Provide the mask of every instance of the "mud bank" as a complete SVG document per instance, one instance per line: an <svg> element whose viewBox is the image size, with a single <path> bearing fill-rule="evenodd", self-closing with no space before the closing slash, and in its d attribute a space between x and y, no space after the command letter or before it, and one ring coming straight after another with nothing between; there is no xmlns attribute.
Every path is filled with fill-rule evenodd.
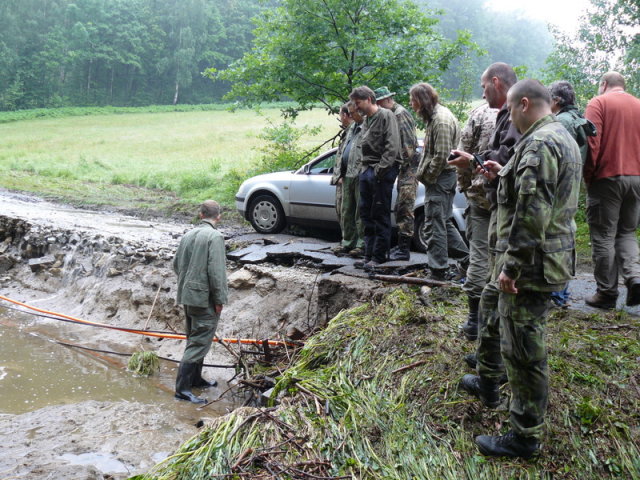
<svg viewBox="0 0 640 480"><path fill-rule="evenodd" d="M7 196L0 195L3 206L0 216L0 295L31 305L87 320L125 328L183 331L181 310L175 304L175 276L171 269L171 261L180 238L191 226L185 223L168 223L144 221L122 215L73 209L26 197ZM6 414L0 416L0 435L12 441L0 451L0 477L39 479L117 479L143 472L197 431L196 425L204 418L222 414L235 406L228 402L201 411L176 400L174 410L143 402L97 402L88 397L85 402L58 405L18 415ZM362 303L386 290L365 279L330 274L306 262L294 269L272 263L245 264L229 261L230 302L224 309L217 334L221 337L282 339L291 327L308 333L319 327L342 309ZM183 341L155 338L37 318L6 309L11 303L1 302L2 315L24 320L30 329L63 341L98 349L127 353L143 349L156 351L160 356L180 360ZM221 225L229 249L239 249L264 240L248 233L246 227ZM207 394L214 399L228 388L227 382L235 374L232 369L208 369L207 376L218 378L219 386ZM221 346L215 343L205 363L233 365L234 358ZM164 362L159 379L168 397L172 396L173 365ZM287 242L308 241L302 238L283 238ZM0 389L11 378L0 379ZM114 362L122 368L127 359Z"/></svg>

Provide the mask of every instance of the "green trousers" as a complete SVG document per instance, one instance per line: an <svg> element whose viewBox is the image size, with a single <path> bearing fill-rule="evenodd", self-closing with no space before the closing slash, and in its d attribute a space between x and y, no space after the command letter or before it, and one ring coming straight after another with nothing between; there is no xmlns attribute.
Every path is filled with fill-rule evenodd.
<svg viewBox="0 0 640 480"><path fill-rule="evenodd" d="M359 187L359 177L344 177L342 187L342 197L340 222L342 231L342 246L352 249L356 248L364 248L364 230L362 222L360 218L359 209L360 190Z"/></svg>
<svg viewBox="0 0 640 480"><path fill-rule="evenodd" d="M544 418L548 402L549 378L545 335L546 331L546 318L549 310L550 292L519 291L517 295L500 292L493 281L486 285L481 298L481 322L477 355L479 375L496 382L506 369L507 374L512 393L510 405L510 421L512 429L521 436L541 438L543 434Z"/></svg>
<svg viewBox="0 0 640 480"><path fill-rule="evenodd" d="M205 308L184 305L185 317L185 331L187 338L182 363L198 363L203 360L211 347L219 319L219 315L217 314L212 306Z"/></svg>

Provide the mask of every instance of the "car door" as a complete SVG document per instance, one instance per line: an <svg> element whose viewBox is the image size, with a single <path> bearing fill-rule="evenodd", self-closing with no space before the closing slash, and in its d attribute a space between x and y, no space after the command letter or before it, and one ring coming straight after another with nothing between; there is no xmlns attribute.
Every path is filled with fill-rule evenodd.
<svg viewBox="0 0 640 480"><path fill-rule="evenodd" d="M324 222L328 221L337 222L337 215L335 207L335 199L336 187L330 183L335 162L336 150L333 150L319 157L295 173L291 182L289 195L290 205L290 216L299 219Z"/></svg>

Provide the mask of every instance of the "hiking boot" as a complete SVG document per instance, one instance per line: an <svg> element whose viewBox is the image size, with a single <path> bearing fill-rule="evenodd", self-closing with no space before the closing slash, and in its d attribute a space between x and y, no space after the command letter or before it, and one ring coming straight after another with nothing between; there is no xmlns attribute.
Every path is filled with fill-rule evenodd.
<svg viewBox="0 0 640 480"><path fill-rule="evenodd" d="M344 245L341 245L334 247L330 250L336 255L340 255L347 254L351 249L350 247L342 246Z"/></svg>
<svg viewBox="0 0 640 480"><path fill-rule="evenodd" d="M472 369L475 370L477 366L477 358L476 353L472 353L464 356L464 360L467 365Z"/></svg>
<svg viewBox="0 0 640 480"><path fill-rule="evenodd" d="M381 263L375 260L370 260L369 262L365 263L363 267L365 271L369 272L373 272L375 271L377 266Z"/></svg>
<svg viewBox="0 0 640 480"><path fill-rule="evenodd" d="M466 321L461 327L462 330L467 340L472 341L477 340L478 334L478 318L479 310L480 298L468 297L468 301L469 309L468 316Z"/></svg>
<svg viewBox="0 0 640 480"><path fill-rule="evenodd" d="M540 445L537 439L533 437L523 437L511 431L502 436L495 436L481 435L476 437L475 442L481 454L486 456L509 457L518 457L527 459L531 457L539 451Z"/></svg>
<svg viewBox="0 0 640 480"><path fill-rule="evenodd" d="M354 248L348 252L348 255L354 258L362 258L364 254L364 250L362 248L358 247Z"/></svg>
<svg viewBox="0 0 640 480"><path fill-rule="evenodd" d="M606 295L600 292L596 292L596 294L592 296L585 299L585 303L590 306L596 308L607 310L612 310L616 308L616 303L617 297L613 296Z"/></svg>
<svg viewBox="0 0 640 480"><path fill-rule="evenodd" d="M398 245L391 251L389 256L390 260L395 261L406 261L410 260L410 246L411 238L404 235L400 235L398 239Z"/></svg>
<svg viewBox="0 0 640 480"><path fill-rule="evenodd" d="M365 265L371 261L371 257L364 256L362 260L354 262L354 267L359 269L363 269Z"/></svg>
<svg viewBox="0 0 640 480"><path fill-rule="evenodd" d="M464 356L464 360L465 362L471 369L476 370L477 366L477 360L476 353L471 353L473 354L468 354ZM506 374L506 373L501 375L501 376L498 380L498 385L503 385L507 383L508 382L508 378Z"/></svg>
<svg viewBox="0 0 640 480"><path fill-rule="evenodd" d="M439 281L448 281L447 272L448 274L448 269L430 269L430 273L427 277L427 279Z"/></svg>
<svg viewBox="0 0 640 480"><path fill-rule="evenodd" d="M498 384L477 375L467 374L462 377L459 383L460 387L468 393L479 398L484 405L489 408L496 408L501 403Z"/></svg>
<svg viewBox="0 0 640 480"><path fill-rule="evenodd" d="M631 279L627 283L627 291L626 306L634 306L640 304L640 277L636 277Z"/></svg>

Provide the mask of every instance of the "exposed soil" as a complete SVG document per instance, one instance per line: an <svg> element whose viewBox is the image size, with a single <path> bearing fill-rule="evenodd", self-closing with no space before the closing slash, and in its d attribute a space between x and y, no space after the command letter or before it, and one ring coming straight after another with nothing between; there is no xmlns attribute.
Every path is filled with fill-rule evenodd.
<svg viewBox="0 0 640 480"><path fill-rule="evenodd" d="M181 236L192 226L186 221L145 220L115 212L82 210L46 202L34 197L0 191L0 294L40 308L116 326L140 329L182 331L182 312L175 304L175 278L170 263ZM89 398L84 402L54 406L18 415L0 415L0 435L6 440L0 452L0 478L57 479L120 479L146 471L196 432L199 422L235 406L232 402L201 410L190 404L175 400L176 408L169 411L149 402L98 402ZM395 286L340 274L332 275L307 259L302 262L294 255L279 263L240 264L229 260L230 302L224 309L217 333L219 337L267 339L282 339L292 327L309 334L343 309L361 304ZM42 325L41 333L90 347L130 353L144 348L164 357L180 360L183 344L181 340L157 339L110 330L71 325L40 318L32 328ZM231 250L265 240L239 221L219 225ZM596 290L588 274L582 274L571 286L574 305L582 308L582 298ZM207 376L216 378L220 385L207 394L211 400L226 391L235 372L230 369L208 369ZM223 347L215 343L205 363L233 365L235 358ZM311 242L334 245L324 240L283 235L270 237L266 243ZM164 365L160 381L168 397L173 396L173 366ZM12 306L3 301L0 307Z"/></svg>
<svg viewBox="0 0 640 480"><path fill-rule="evenodd" d="M3 296L43 309L116 326L141 329L182 331L182 312L175 304L175 276L171 269L171 261L180 238L192 226L187 222L145 220L113 212L83 210L47 202L34 197L0 191L0 291ZM81 479L124 478L147 470L195 433L200 420L225 413L219 405L201 410L186 402L175 401L176 408L171 411L143 402L98 402L87 398L86 402L53 406L23 414L0 416L0 435L7 440L0 452L0 478ZM299 265L293 268L275 264L245 265L229 261L230 300L223 312L217 333L221 337L266 339L282 339L291 326L308 333L319 327L342 309L367 301L375 291L385 288L368 280L340 275L329 276L321 270ZM110 330L58 322L51 319L39 318L29 327L43 335L97 349L129 353L143 349L156 351L159 356L180 360L184 343L179 340L157 339ZM248 227L237 222L219 225L230 248L240 248L258 240ZM220 386L207 392L208 399L214 399L224 392L235 372L231 369L207 369L207 376L216 378ZM205 363L224 365L233 364L235 360L225 348L215 343ZM173 393L174 366L164 362L160 381L169 399ZM306 239L284 236L270 241L310 241ZM125 360L115 357L112 363L123 369ZM5 310L3 316L21 316L13 310ZM234 407L230 399L222 405L228 409ZM0 307L15 307L3 300Z"/></svg>

